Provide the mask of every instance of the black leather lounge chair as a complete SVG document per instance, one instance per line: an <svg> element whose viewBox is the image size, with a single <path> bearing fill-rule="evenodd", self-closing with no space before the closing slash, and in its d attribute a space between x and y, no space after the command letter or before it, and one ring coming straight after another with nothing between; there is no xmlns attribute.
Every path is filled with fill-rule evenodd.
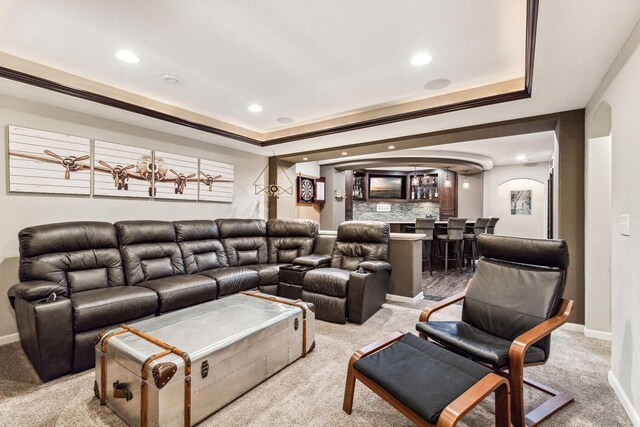
<svg viewBox="0 0 640 427"><path fill-rule="evenodd" d="M562 298L569 261L568 244L563 240L538 240L482 234L478 239L478 250L480 258L473 278L469 281L466 291L444 300L422 312L416 328L422 337L433 341L448 349L481 363L508 377L511 386L512 422L517 427L536 425L571 402L573 398L544 385L523 379L523 367L545 364L550 356L550 333L566 322L572 310L573 301ZM524 416L523 398L524 382L554 397ZM462 300L464 304L461 321L433 321L429 318L434 312Z"/></svg>

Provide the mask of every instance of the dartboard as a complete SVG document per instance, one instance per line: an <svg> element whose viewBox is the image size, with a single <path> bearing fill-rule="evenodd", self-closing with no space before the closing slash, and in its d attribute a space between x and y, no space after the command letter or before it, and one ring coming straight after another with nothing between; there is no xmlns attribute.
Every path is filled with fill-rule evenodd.
<svg viewBox="0 0 640 427"><path fill-rule="evenodd" d="M305 202L313 202L314 191L313 180L306 178L301 178L300 183L300 199Z"/></svg>

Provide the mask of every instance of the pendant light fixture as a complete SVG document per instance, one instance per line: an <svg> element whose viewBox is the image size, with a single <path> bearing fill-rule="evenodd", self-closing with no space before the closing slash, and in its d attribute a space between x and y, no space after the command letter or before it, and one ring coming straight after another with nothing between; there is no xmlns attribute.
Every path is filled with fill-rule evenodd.
<svg viewBox="0 0 640 427"><path fill-rule="evenodd" d="M417 174L417 167L418 166L414 165L414 173L411 183L414 186L418 186L420 183L420 181Z"/></svg>
<svg viewBox="0 0 640 427"><path fill-rule="evenodd" d="M450 166L446 166L448 167L445 167L446 171L446 178L444 183L444 187L452 187L452 184L449 175L449 170Z"/></svg>
<svg viewBox="0 0 640 427"><path fill-rule="evenodd" d="M470 184L467 178L467 174L468 170L465 170L464 173L464 177L463 186L462 184L463 189L468 189L470 188Z"/></svg>

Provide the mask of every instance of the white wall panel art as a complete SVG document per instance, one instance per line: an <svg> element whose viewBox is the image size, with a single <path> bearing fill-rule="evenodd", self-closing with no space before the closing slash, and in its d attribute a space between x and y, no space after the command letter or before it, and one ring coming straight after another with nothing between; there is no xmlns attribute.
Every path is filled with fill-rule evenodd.
<svg viewBox="0 0 640 427"><path fill-rule="evenodd" d="M91 175L90 139L86 138L10 125L8 129L9 175L9 192L15 192L90 195Z"/></svg>
<svg viewBox="0 0 640 427"><path fill-rule="evenodd" d="M234 165L205 159L200 159L200 172L199 201L225 202L232 203L233 197Z"/></svg>

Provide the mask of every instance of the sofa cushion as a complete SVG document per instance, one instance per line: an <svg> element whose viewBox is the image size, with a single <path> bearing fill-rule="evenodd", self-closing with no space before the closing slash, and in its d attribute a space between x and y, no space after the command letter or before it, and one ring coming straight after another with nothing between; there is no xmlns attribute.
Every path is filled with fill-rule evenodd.
<svg viewBox="0 0 640 427"><path fill-rule="evenodd" d="M216 269L208 270L198 273L216 280L218 287L218 296L223 296L256 288L259 283L259 276L258 272L247 267L224 267Z"/></svg>
<svg viewBox="0 0 640 427"><path fill-rule="evenodd" d="M119 286L102 289L98 289L75 293L71 297L74 325L74 331L79 332L133 319L155 313L158 301L156 293L148 289L139 287Z"/></svg>
<svg viewBox="0 0 640 427"><path fill-rule="evenodd" d="M267 222L267 235L269 263L290 263L297 257L311 254L314 246L314 240L318 232L319 227L317 222L309 220L295 220L273 219Z"/></svg>
<svg viewBox="0 0 640 427"><path fill-rule="evenodd" d="M227 256L219 236L217 224L211 220L192 220L190 221L178 221L174 222L178 244L181 250L186 271L191 274L210 269L229 266Z"/></svg>
<svg viewBox="0 0 640 427"><path fill-rule="evenodd" d="M460 321L429 321L416 324L416 330L448 348L464 355L470 356L474 359L487 363L497 368L503 368L509 364L509 352L511 341L505 340L487 333L467 323ZM546 353L538 347L530 346L525 354L525 363L544 362Z"/></svg>
<svg viewBox="0 0 640 427"><path fill-rule="evenodd" d="M21 260L20 259L19 276L21 281L43 280L53 282L67 288L72 292L79 292L94 289L125 285L125 277L120 253L118 249L118 239L115 227L111 224L100 222L68 222L28 227L19 232L19 236Z"/></svg>
<svg viewBox="0 0 640 427"><path fill-rule="evenodd" d="M277 263L273 264L269 264L249 265L245 267L257 271L259 275L259 285L273 285L279 283L279 270L280 266L287 265L282 263Z"/></svg>
<svg viewBox="0 0 640 427"><path fill-rule="evenodd" d="M134 285L143 282L185 273L182 254L176 240L176 233L173 223L162 221L122 221L115 224L118 233L124 268L128 285Z"/></svg>
<svg viewBox="0 0 640 427"><path fill-rule="evenodd" d="M218 219L216 222L228 260L230 266L240 266L256 264L264 264L268 262L267 238L266 233L266 221L255 219Z"/></svg>
<svg viewBox="0 0 640 427"><path fill-rule="evenodd" d="M388 245L390 232L389 229L389 224L378 221L348 221L341 224L338 228L337 235L337 239L332 252L331 267L351 270L355 270L361 262L368 261L387 261Z"/></svg>
<svg viewBox="0 0 640 427"><path fill-rule="evenodd" d="M347 297L347 288L350 276L350 271L336 268L320 268L311 270L306 273L303 280L303 290L332 296L343 297Z"/></svg>
<svg viewBox="0 0 640 427"><path fill-rule="evenodd" d="M217 293L217 286L216 281L208 277L199 275L176 275L143 282L137 285L157 292L159 302L158 313L162 313L216 299Z"/></svg>

